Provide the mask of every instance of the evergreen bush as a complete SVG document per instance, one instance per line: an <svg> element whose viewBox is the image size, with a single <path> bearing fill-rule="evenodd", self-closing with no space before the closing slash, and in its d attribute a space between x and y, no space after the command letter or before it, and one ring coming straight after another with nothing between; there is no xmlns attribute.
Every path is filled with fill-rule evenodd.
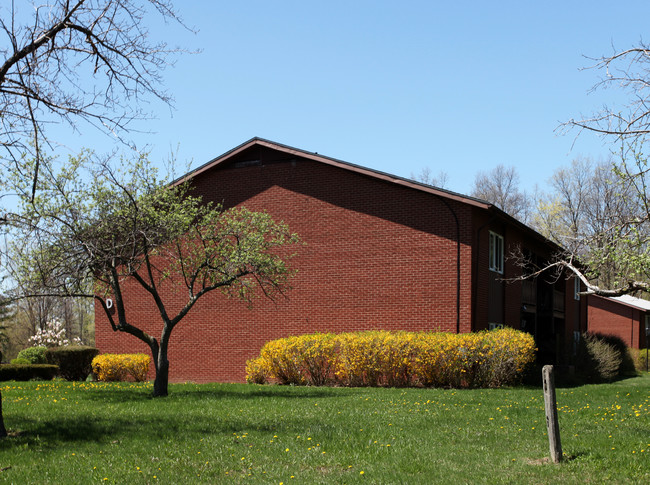
<svg viewBox="0 0 650 485"><path fill-rule="evenodd" d="M62 347L55 347L47 349L46 354L46 359L49 364L57 365L59 368L59 375L67 380L78 381L85 380L88 375L92 372L92 368L91 364L93 359L100 351L96 348L85 346L66 346Z"/></svg>
<svg viewBox="0 0 650 485"><path fill-rule="evenodd" d="M46 355L47 347L43 346L37 346L35 347L30 347L22 350L18 353L17 357L26 359L29 363L34 364L47 364L45 353Z"/></svg>
<svg viewBox="0 0 650 485"><path fill-rule="evenodd" d="M31 363L28 359L21 357L16 357L18 358L11 359L10 364L17 365L30 365Z"/></svg>
<svg viewBox="0 0 650 485"><path fill-rule="evenodd" d="M639 372L645 372L648 370L647 361L647 356L648 354L646 348L640 349L636 349L630 348L628 350L630 354L635 365L636 370Z"/></svg>
<svg viewBox="0 0 650 485"><path fill-rule="evenodd" d="M9 381L13 380L18 381L26 381L38 379L41 380L51 380L57 375L58 369L57 365L39 364L4 364L0 366L0 381Z"/></svg>

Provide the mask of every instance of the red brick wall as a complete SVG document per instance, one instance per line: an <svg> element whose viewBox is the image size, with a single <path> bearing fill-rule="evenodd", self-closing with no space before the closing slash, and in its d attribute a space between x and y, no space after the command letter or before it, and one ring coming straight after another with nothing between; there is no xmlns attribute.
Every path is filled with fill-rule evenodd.
<svg viewBox="0 0 650 485"><path fill-rule="evenodd" d="M502 323L516 329L521 329L522 309L522 283L515 280L521 273L515 254L525 249L540 258L553 259L553 249L539 239L533 238L520 226L508 222L504 219L488 211L475 208L473 222L474 232L473 243L473 267L475 272L473 330L483 330L488 328L488 323ZM584 332L586 328L586 300L578 301L574 300L573 279L564 277L557 279L552 273L541 277L540 281L555 282L555 288L563 292L565 305L563 341L565 347L560 349L562 362L570 360L574 331ZM488 267L489 245L489 236L490 230L504 237L504 246L505 262L503 275L491 273ZM502 301L494 301L489 290L491 278L501 279L503 287ZM502 309L500 321L488 322L489 305L496 305ZM549 325L541 322L537 325Z"/></svg>
<svg viewBox="0 0 650 485"><path fill-rule="evenodd" d="M243 205L254 210L266 210L278 220L284 220L306 243L292 262L298 273L292 283L294 288L275 302L259 297L250 310L245 303L226 298L217 292L207 295L191 311L172 333L170 348L170 380L175 381L243 381L246 360L256 356L264 343L270 339L311 332L335 332L383 328L411 330L456 330L457 230L461 241L461 276L460 312L461 332L471 331L471 211L468 205L448 200L446 205L436 196L324 164L303 160L288 161L238 168L223 167L203 173L196 182L196 189L207 198L228 206ZM96 343L102 352L121 352L148 351L145 345L130 335L112 331L103 313L96 312ZM157 313L144 291L134 287L128 293L129 319L158 338L161 330Z"/></svg>
<svg viewBox="0 0 650 485"><path fill-rule="evenodd" d="M628 346L635 348L643 348L645 344L645 323L644 319L645 313L633 307L610 300L606 298L590 295L588 298L588 331L617 336L625 341Z"/></svg>
<svg viewBox="0 0 650 485"><path fill-rule="evenodd" d="M485 211L474 209L474 268L476 276L475 289L475 301L474 330L482 330L487 329L489 323L501 323L516 329L520 328L522 297L522 283L515 280L521 273L513 254L522 248L533 245L537 249L536 243L525 236L522 231ZM492 273L489 269L489 235L491 231L504 237L504 270L503 274ZM490 278L496 278L503 287L502 302L491 301L492 297L489 293ZM488 305L496 305L500 307L502 316L498 322L488 322Z"/></svg>

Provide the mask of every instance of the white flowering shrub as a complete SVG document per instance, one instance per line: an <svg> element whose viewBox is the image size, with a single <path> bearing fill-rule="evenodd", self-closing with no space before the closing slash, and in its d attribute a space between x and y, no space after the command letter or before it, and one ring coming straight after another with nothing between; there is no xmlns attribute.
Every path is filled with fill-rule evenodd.
<svg viewBox="0 0 650 485"><path fill-rule="evenodd" d="M43 329L39 329L35 335L29 338L29 342L34 346L58 347L71 345L71 343L65 336L65 329L61 320L55 318L46 322L46 327ZM81 345L81 338L74 338L72 342L73 345Z"/></svg>

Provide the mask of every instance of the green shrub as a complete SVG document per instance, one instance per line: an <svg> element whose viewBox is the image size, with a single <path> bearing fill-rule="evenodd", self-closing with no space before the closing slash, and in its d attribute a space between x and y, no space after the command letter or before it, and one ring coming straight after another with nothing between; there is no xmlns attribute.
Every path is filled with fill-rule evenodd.
<svg viewBox="0 0 650 485"><path fill-rule="evenodd" d="M611 341L599 334L587 332L583 334L578 348L577 361L577 370L581 377L588 382L596 382L611 381L620 376L623 362L623 357L621 353Z"/></svg>
<svg viewBox="0 0 650 485"><path fill-rule="evenodd" d="M30 347L20 351L17 357L22 358L28 360L32 364L47 364L45 354L48 348L44 346L37 346L35 347Z"/></svg>
<svg viewBox="0 0 650 485"><path fill-rule="evenodd" d="M463 334L424 332L400 332L374 331L333 334L313 334L270 341L260 350L260 356L247 362L247 381L255 383L265 383L273 380L281 384L305 385L380 386L402 387L411 386L444 387L496 387L513 383L520 379L528 365L534 361L535 347L532 335L507 328L494 331Z"/></svg>
<svg viewBox="0 0 650 485"><path fill-rule="evenodd" d="M41 380L51 380L57 375L58 369L57 365L39 364L26 364L22 365L8 364L0 365L0 381L8 381L12 380L19 381L26 381L38 379Z"/></svg>
<svg viewBox="0 0 650 485"><path fill-rule="evenodd" d="M28 360L28 359L20 357L18 357L11 360L10 363L16 365L28 365L33 363Z"/></svg>
<svg viewBox="0 0 650 485"><path fill-rule="evenodd" d="M47 349L46 354L47 363L59 366L59 375L68 380L80 381L85 379L92 371L91 363L93 359L100 352L96 348L85 346L65 346L61 347L56 347Z"/></svg>

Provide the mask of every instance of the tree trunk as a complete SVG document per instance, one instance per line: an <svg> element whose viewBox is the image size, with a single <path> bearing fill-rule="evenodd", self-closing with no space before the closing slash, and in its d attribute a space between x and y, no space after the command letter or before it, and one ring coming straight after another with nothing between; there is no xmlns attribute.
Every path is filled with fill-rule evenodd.
<svg viewBox="0 0 650 485"><path fill-rule="evenodd" d="M169 363L166 351L163 351L164 346L160 347L157 359L154 359L154 363L156 372L154 383L153 397L163 397L168 395L168 383Z"/></svg>
<svg viewBox="0 0 650 485"><path fill-rule="evenodd" d="M0 438L3 438L7 436L7 432L4 423L3 415L2 410L2 396L0 391Z"/></svg>

